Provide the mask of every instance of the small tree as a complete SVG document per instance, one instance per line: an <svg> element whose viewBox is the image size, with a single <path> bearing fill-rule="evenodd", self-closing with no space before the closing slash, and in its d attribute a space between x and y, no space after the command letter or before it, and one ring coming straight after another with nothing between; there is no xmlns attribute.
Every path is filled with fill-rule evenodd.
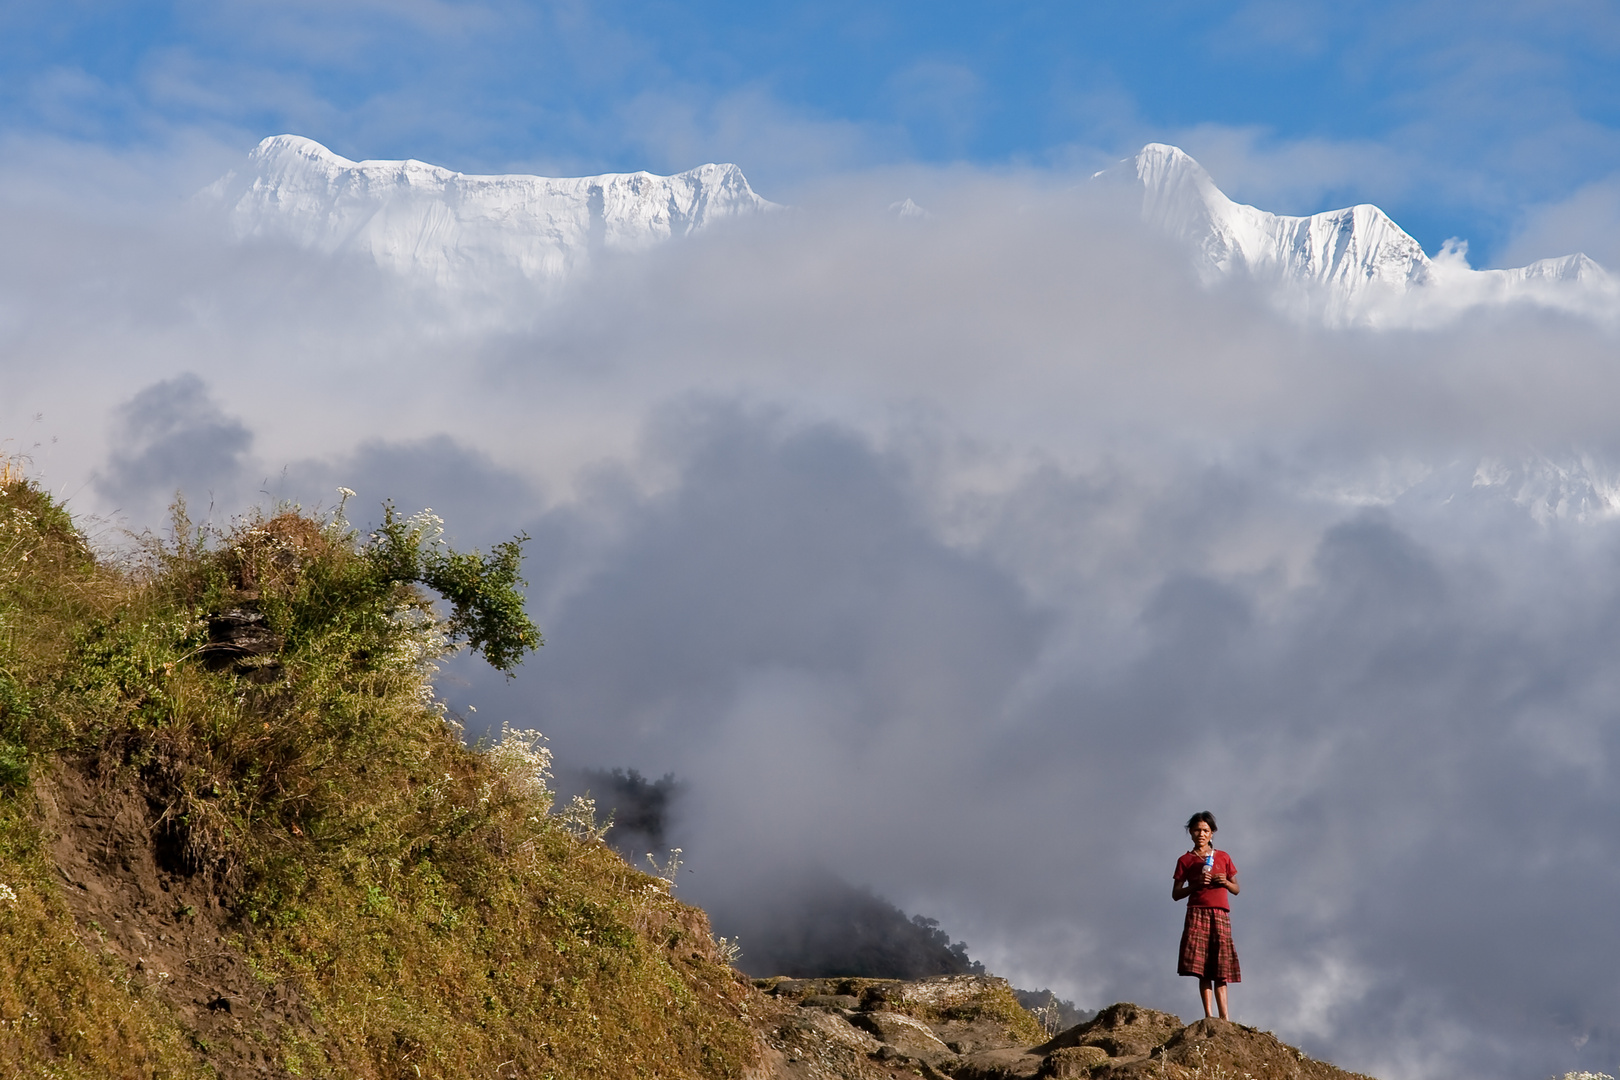
<svg viewBox="0 0 1620 1080"><path fill-rule="evenodd" d="M526 533L494 546L488 557L476 550L464 553L449 548L442 536L443 521L428 510L408 518L399 517L391 501L384 504L384 520L362 551L387 581L422 584L443 596L453 608L444 628L451 642L463 641L508 677L525 654L543 645L542 634L525 612L521 587L527 584L519 575Z"/></svg>

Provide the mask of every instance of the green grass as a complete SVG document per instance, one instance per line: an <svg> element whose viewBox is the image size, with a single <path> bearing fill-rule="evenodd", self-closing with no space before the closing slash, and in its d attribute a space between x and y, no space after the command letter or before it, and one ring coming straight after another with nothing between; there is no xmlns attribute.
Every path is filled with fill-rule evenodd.
<svg viewBox="0 0 1620 1080"><path fill-rule="evenodd" d="M702 913L674 902L663 882L633 870L594 837L553 814L534 755L468 748L432 697L433 665L459 638L505 668L540 641L516 597L517 542L486 558L437 545L429 521L395 519L374 538L294 513L248 520L225 536L193 529L179 513L174 543L149 543L122 564L98 560L46 494L15 478L0 484L0 876L19 896L0 905L0 1071L10 1075L207 1076L207 1055L160 1000L135 989L115 962L80 945L55 886L30 794L40 775L85 759L159 808L152 825L187 873L210 884L235 920L235 943L265 983L292 981L314 1022L310 1031L260 1033L291 1075L360 1077L512 1075L531 1077L738 1077L755 1047L744 1015L751 990L718 956ZM229 610L256 610L277 649L223 660L210 637L210 617ZM420 586L426 581L450 593L451 612L441 617Z"/></svg>

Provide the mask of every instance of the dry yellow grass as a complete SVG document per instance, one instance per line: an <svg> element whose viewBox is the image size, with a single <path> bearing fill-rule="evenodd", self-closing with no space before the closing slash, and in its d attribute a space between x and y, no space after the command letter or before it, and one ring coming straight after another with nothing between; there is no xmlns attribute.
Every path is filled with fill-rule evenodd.
<svg viewBox="0 0 1620 1080"><path fill-rule="evenodd" d="M35 795L52 775L57 798L82 788L120 794L157 851L95 856L104 891L141 887L139 865L156 864L203 907L219 951L241 959L265 997L296 999L285 1010L232 1016L232 1038L277 1073L337 1077L737 1077L754 1057L756 1041L745 1014L752 991L719 957L702 913L673 901L664 883L632 869L602 844L550 816L544 786L466 745L435 704L429 681L446 632L424 596L341 524L287 515L248 521L231 535L206 536L181 525L175 544L150 544L127 566L96 560L61 509L4 464L0 492L0 880L17 894L0 905L0 1074L180 1077L238 1073L192 1002L168 1001L164 983L139 975L114 941L73 920L91 901L64 902ZM218 615L251 610L257 645L221 647ZM195 936L203 924L190 901L162 916ZM137 912L115 895L96 900L110 910ZM75 807L57 807L70 827Z"/></svg>

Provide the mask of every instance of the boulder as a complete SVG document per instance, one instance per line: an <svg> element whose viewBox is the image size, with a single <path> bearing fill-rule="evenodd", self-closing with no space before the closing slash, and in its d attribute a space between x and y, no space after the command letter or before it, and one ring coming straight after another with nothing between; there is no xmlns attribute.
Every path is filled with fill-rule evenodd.
<svg viewBox="0 0 1620 1080"><path fill-rule="evenodd" d="M800 1010L784 1020L783 1027L818 1040L823 1041L866 1055L876 1053L881 1047L880 1040L837 1016L817 1010Z"/></svg>
<svg viewBox="0 0 1620 1080"><path fill-rule="evenodd" d="M774 996L797 1000L808 995L830 994L837 993L834 980L814 979L773 978L754 980L754 986Z"/></svg>
<svg viewBox="0 0 1620 1080"><path fill-rule="evenodd" d="M951 975L933 977L901 983L897 988L899 1000L910 1006L919 1006L939 1012L945 1012L999 992L1011 992L1010 984L1004 978L975 975Z"/></svg>
<svg viewBox="0 0 1620 1080"><path fill-rule="evenodd" d="M766 1037L771 1058L758 1075L776 1080L875 1080L916 1073L928 1080L1200 1080L1223 1077L1256 1080L1369 1080L1310 1058L1264 1031L1211 1018L1183 1027L1177 1016L1120 1002L1040 1045L996 1043L1012 1033L1000 1008L1012 993L1001 980L972 977L946 977L907 983L896 980L759 980L755 985L774 996L775 1030Z"/></svg>
<svg viewBox="0 0 1620 1080"><path fill-rule="evenodd" d="M1103 1010L1094 1019L1063 1032L1036 1048L1035 1052L1045 1055L1067 1047L1098 1046L1111 1058L1145 1055L1165 1042L1182 1029L1181 1019L1171 1014L1143 1008L1127 1002L1114 1004Z"/></svg>
<svg viewBox="0 0 1620 1080"><path fill-rule="evenodd" d="M958 1080L1033 1080L1040 1075L1045 1059L1027 1048L1000 1048L965 1054L951 1073Z"/></svg>
<svg viewBox="0 0 1620 1080"><path fill-rule="evenodd" d="M1046 1056L1038 1075L1042 1078L1052 1078L1056 1080L1072 1080L1072 1078L1089 1077L1094 1067L1108 1061L1110 1056L1102 1047L1094 1045L1061 1048Z"/></svg>
<svg viewBox="0 0 1620 1080"><path fill-rule="evenodd" d="M884 1045L866 1032L856 1029L839 1016L819 1009L790 1009L766 1035L766 1059L758 1073L760 1080L882 1080L889 1074L871 1059Z"/></svg>
<svg viewBox="0 0 1620 1080"><path fill-rule="evenodd" d="M858 1013L850 1017L850 1022L870 1033L887 1046L904 1055L935 1065L953 1061L958 1057L933 1032L928 1025L903 1014L879 1011Z"/></svg>

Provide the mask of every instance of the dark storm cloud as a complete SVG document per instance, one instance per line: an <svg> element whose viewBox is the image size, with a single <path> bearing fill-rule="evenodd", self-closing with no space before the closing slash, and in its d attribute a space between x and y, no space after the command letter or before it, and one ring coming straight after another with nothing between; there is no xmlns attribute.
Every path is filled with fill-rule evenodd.
<svg viewBox="0 0 1620 1080"><path fill-rule="evenodd" d="M113 441L105 469L94 481L102 497L143 517L151 512L153 504L164 505L179 492L190 492L193 498L217 496L227 507L239 498L236 485L253 438L247 426L223 410L201 378L190 372L143 388L118 409Z"/></svg>
<svg viewBox="0 0 1620 1080"><path fill-rule="evenodd" d="M709 741L740 676L762 669L849 681L851 707L822 718L854 737L902 712L922 721L937 712L972 716L992 708L1038 639L1041 622L1004 575L952 551L933 536L898 476L851 434L828 426L782 431L767 421L728 409L702 409L656 436L655 455L678 463L682 484L673 497L649 500L611 556L611 573L601 573L566 602L569 634L546 655L546 665L566 671L598 670L607 661L622 667L615 680L561 678L545 691L547 716L621 716L638 723L641 744L658 755L694 740ZM586 724L576 752L602 755ZM623 732L613 732L611 745L624 753Z"/></svg>
<svg viewBox="0 0 1620 1080"><path fill-rule="evenodd" d="M1168 901L1168 875L1188 812L1213 807L1248 883L1236 914L1246 965L1245 1010L1343 1063L1389 1076L1603 1065L1617 1049L1599 928L1620 864L1607 854L1616 798L1601 780L1615 740L1609 659L1620 646L1620 536L1607 524L1526 529L1511 499L1438 520L1430 508L1327 511L1295 583L1278 570L1222 572L1210 564L1221 539L1298 515L1288 488L1197 471L1154 494L1112 478L1045 470L1001 506L1023 535L1094 526L1085 550L1032 553L1019 535L953 547L930 526L910 463L834 427L801 428L769 416L705 408L647 451L679 468L680 485L647 501L588 584L551 612L547 652L513 688L475 687L491 713L540 721L566 756L675 772L693 786L675 833L697 874L683 887L716 910L722 932L746 925L748 896L762 902L821 860L967 938L975 956L1027 983L1061 982L1092 1008L1121 997L1188 1012L1190 994L1171 975L1178 911ZM1095 562L1061 594L1025 591L1002 565ZM1225 513L1198 513L1197 489L1217 491ZM1106 521L1137 523L1104 542ZM1524 573L1527 559L1557 567L1550 574Z"/></svg>
<svg viewBox="0 0 1620 1080"><path fill-rule="evenodd" d="M446 540L458 546L487 548L518 533L534 512L537 494L524 476L500 466L489 455L443 434L404 441L366 440L350 453L325 460L305 460L289 465L273 484L272 494L314 510L338 502L340 487L355 492L345 515L358 526L381 521L381 504L389 500L402 515L430 509L446 520Z"/></svg>

